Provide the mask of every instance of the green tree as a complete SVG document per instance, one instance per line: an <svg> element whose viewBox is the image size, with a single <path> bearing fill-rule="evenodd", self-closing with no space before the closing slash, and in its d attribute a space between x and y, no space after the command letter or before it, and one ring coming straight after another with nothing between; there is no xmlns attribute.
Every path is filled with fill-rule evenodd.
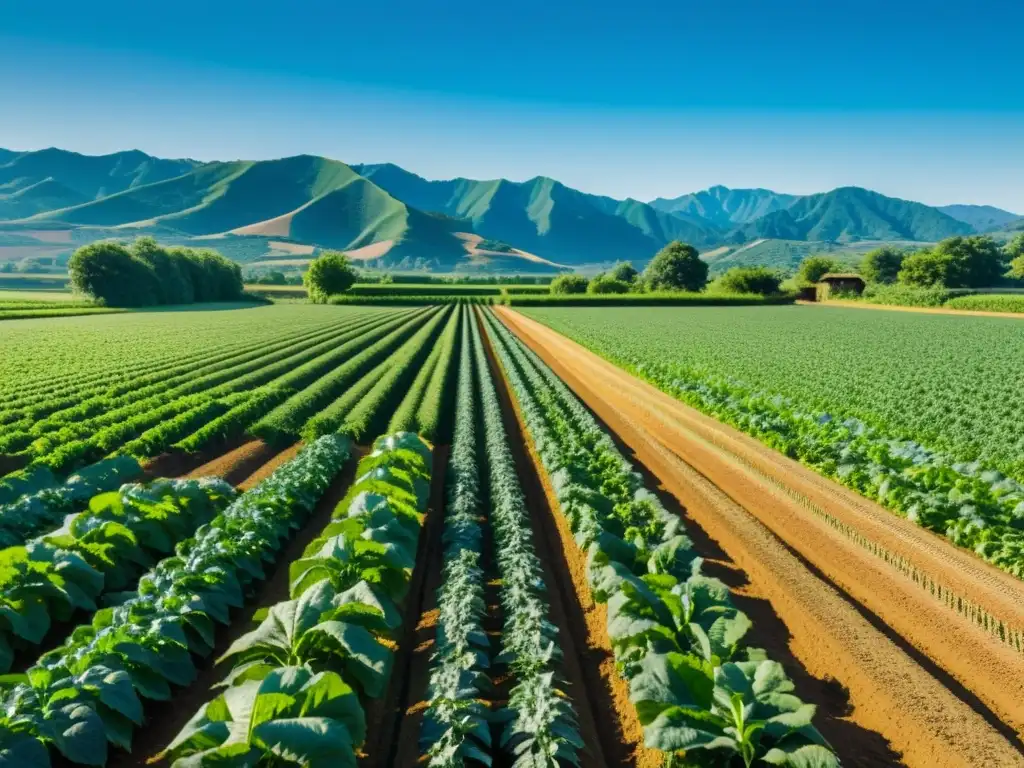
<svg viewBox="0 0 1024 768"><path fill-rule="evenodd" d="M639 273L630 261L620 261L614 265L608 274L610 278L630 284L634 283Z"/></svg>
<svg viewBox="0 0 1024 768"><path fill-rule="evenodd" d="M709 266L700 259L697 250L691 246L677 240L671 242L655 255L644 271L644 280L652 291L672 291L683 290L695 292L702 290L706 286Z"/></svg>
<svg viewBox="0 0 1024 768"><path fill-rule="evenodd" d="M818 283L824 274L843 271L843 264L834 258L822 255L812 255L805 258L799 266L797 273L797 283L803 286L812 285Z"/></svg>
<svg viewBox="0 0 1024 768"><path fill-rule="evenodd" d="M131 246L132 255L152 269L157 278L156 287L159 304L188 304L196 300L190 274L179 256L160 246L153 237L140 237Z"/></svg>
<svg viewBox="0 0 1024 768"><path fill-rule="evenodd" d="M630 284L623 280L615 278L609 275L603 275L594 278L589 283L587 287L587 293L594 294L624 294L630 292Z"/></svg>
<svg viewBox="0 0 1024 768"><path fill-rule="evenodd" d="M1004 251L1005 257L1009 263L1009 275L1017 279L1024 279L1024 232L1017 235L1004 246Z"/></svg>
<svg viewBox="0 0 1024 768"><path fill-rule="evenodd" d="M938 252L934 249L923 249L905 257L898 275L898 281L904 284L919 287L941 287L949 285L952 271L952 263L950 255Z"/></svg>
<svg viewBox="0 0 1024 768"><path fill-rule="evenodd" d="M549 289L551 294L581 294L586 292L588 285L587 279L581 275L575 274L564 274L555 278L551 283Z"/></svg>
<svg viewBox="0 0 1024 768"><path fill-rule="evenodd" d="M134 307L158 304L159 297L156 273L148 264L134 257L131 251L122 244L108 241L94 243L77 249L70 259L68 264L71 284L75 291L85 294L110 306Z"/></svg>
<svg viewBox="0 0 1024 768"><path fill-rule="evenodd" d="M304 276L304 280L310 299L316 303L325 303L330 296L342 293L352 286L356 280L356 273L345 253L335 251L326 251L310 262L309 267Z"/></svg>
<svg viewBox="0 0 1024 768"><path fill-rule="evenodd" d="M867 282L891 284L896 282L905 256L905 252L890 246L885 246L866 253L860 266L860 272Z"/></svg>
<svg viewBox="0 0 1024 768"><path fill-rule="evenodd" d="M967 237L953 237L939 242L935 249L939 253L948 255L951 263L951 271L947 287L989 287L997 284L1005 274L1007 267L1006 254L990 236L975 235Z"/></svg>
<svg viewBox="0 0 1024 768"><path fill-rule="evenodd" d="M771 295L776 294L780 291L781 279L779 274L765 267L757 266L748 267L736 266L731 268L720 277L717 282L717 287L725 293Z"/></svg>

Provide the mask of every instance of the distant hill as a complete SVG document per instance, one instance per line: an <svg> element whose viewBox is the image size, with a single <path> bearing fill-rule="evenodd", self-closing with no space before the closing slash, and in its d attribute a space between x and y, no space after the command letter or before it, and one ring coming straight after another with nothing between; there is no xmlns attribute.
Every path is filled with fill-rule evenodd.
<svg viewBox="0 0 1024 768"><path fill-rule="evenodd" d="M789 207L799 196L779 193L765 189L732 189L722 186L714 186L706 190L670 199L658 197L649 204L662 212L700 217L723 229L731 229L737 225L745 224L771 213Z"/></svg>
<svg viewBox="0 0 1024 768"><path fill-rule="evenodd" d="M934 208L919 203L892 198L857 187L843 187L830 192L802 197L785 209L771 213L734 230L727 236L731 242L740 243L765 238L792 240L816 240L846 242L861 240L896 240L935 241L946 237L974 233L973 227Z"/></svg>
<svg viewBox="0 0 1024 768"><path fill-rule="evenodd" d="M937 209L958 220L966 223L973 227L977 232L984 232L995 231L1020 218L1018 214L1012 213L992 206L982 205L968 205L961 204L937 207Z"/></svg>
<svg viewBox="0 0 1024 768"><path fill-rule="evenodd" d="M127 239L149 233L168 243L214 246L243 263L304 263L322 248L342 249L362 263L385 267L553 272L566 266L597 268L623 258L641 266L670 240L684 240L704 251L714 270L734 264L760 263L787 268L807 253L881 242L930 243L945 237L983 230L1009 234L1015 215L989 206L948 206L942 210L851 186L802 197L761 189L731 189L720 186L674 198L647 202L587 194L542 175L525 181L466 179L428 180L391 163L358 165L310 155L262 161L204 162L155 158L135 150L94 157L52 148L35 152L0 151L0 262L42 254L64 259L78 244L108 237Z"/></svg>
<svg viewBox="0 0 1024 768"><path fill-rule="evenodd" d="M438 212L468 221L473 231L489 238L512 243L526 250L563 263L589 263L622 259L645 260L672 239L682 239L697 245L705 245L720 240L721 232L707 221L669 215L637 200L621 201L580 192L550 178L539 177L523 182L514 182L503 179L480 181L461 178L443 181L430 181L392 164L353 166L356 170L396 197L419 209Z"/></svg>

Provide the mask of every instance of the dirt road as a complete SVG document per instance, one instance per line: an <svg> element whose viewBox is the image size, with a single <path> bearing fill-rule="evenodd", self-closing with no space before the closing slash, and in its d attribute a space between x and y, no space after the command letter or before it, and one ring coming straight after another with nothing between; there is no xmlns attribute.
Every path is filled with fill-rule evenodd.
<svg viewBox="0 0 1024 768"><path fill-rule="evenodd" d="M742 434L691 409L536 322L503 307L498 316L555 370L684 505L690 517L741 567L786 623L794 656L816 677L833 677L849 691L852 722L882 734L910 766L1024 766L1021 738L1024 728L1024 664L1020 641L1024 626L1024 585L924 530L826 480Z"/></svg>

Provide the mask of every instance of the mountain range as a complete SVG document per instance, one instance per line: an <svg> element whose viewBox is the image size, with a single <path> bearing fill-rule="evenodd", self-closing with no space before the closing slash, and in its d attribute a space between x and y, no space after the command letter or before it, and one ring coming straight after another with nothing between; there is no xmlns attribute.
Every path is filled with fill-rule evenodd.
<svg viewBox="0 0 1024 768"><path fill-rule="evenodd" d="M629 259L641 265L670 240L684 240L705 251L740 251L765 240L836 243L875 241L931 242L948 236L1015 227L1019 216L990 206L956 205L937 208L850 186L804 197L761 189L730 189L720 186L671 199L623 200L581 192L545 176L522 181L465 179L430 181L391 163L354 165L309 155L264 161L204 162L157 158L136 150L90 157L53 148L30 153L0 149L0 261L30 252L33 241L50 251L101 238L151 234L165 241L213 246L240 260L254 263L307 261L316 248L340 248L366 264L399 268L548 271Z"/></svg>

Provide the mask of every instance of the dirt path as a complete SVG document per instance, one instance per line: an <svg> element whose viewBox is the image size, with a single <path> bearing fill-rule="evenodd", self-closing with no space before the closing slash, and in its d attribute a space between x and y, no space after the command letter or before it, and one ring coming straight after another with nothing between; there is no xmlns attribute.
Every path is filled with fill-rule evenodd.
<svg viewBox="0 0 1024 768"><path fill-rule="evenodd" d="M1002 312L979 310L962 310L944 307L919 307L873 304L860 301L833 300L821 302L799 300L794 303L803 306L831 307L909 312L931 314L1006 318L1019 320L1024 319L1024 314L1020 313Z"/></svg>
<svg viewBox="0 0 1024 768"><path fill-rule="evenodd" d="M941 540L883 510L872 517L842 489L780 456L774 465L767 461L772 452L749 438L703 416L539 324L504 308L498 314L610 425L685 506L695 520L751 578L770 601L792 634L791 651L817 677L833 676L849 690L853 722L884 735L911 765L1024 765L1016 728L1021 728L1024 666L1021 654L933 595L919 574L931 570L1010 622L1019 623L1018 583ZM911 558L919 581L896 566ZM868 539L862 526L880 541Z"/></svg>

